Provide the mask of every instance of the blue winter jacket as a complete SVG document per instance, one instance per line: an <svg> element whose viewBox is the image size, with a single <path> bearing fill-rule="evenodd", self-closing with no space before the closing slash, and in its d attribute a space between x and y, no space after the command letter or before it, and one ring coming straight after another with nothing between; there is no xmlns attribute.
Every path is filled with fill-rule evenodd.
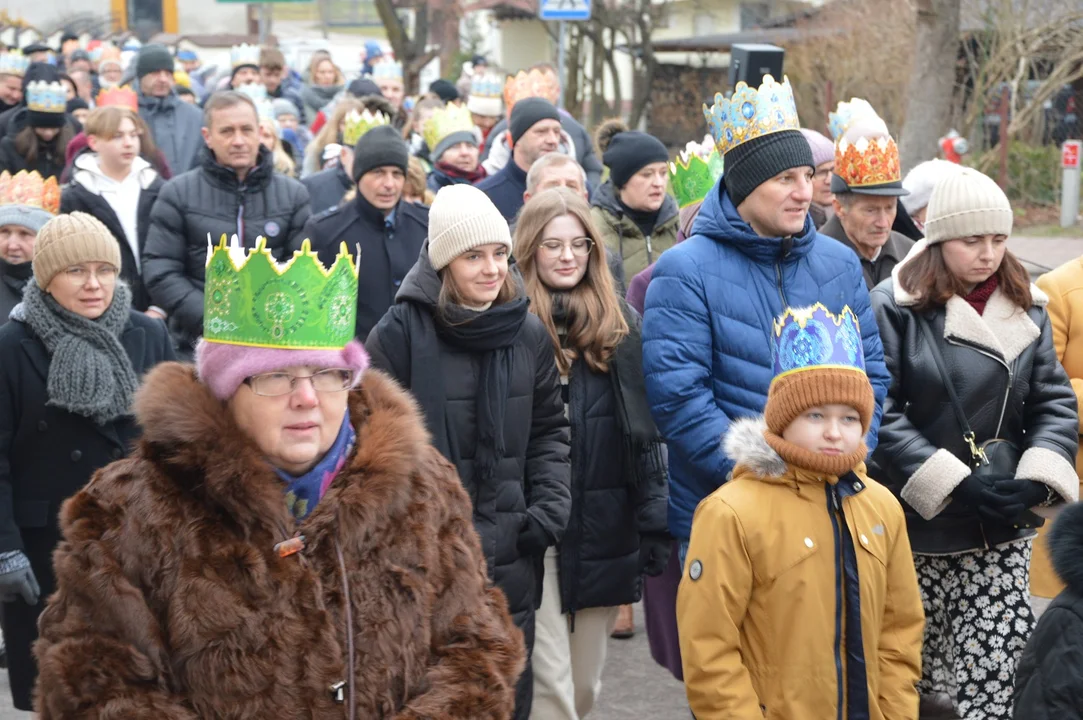
<svg viewBox="0 0 1083 720"><path fill-rule="evenodd" d="M660 255L647 291L643 329L643 361L648 397L655 420L668 445L670 478L668 525L674 537L688 540L693 514L699 502L722 484L734 465L720 445L732 419L762 414L772 376L772 322L786 307L805 307L820 302L835 313L848 304L860 319L868 375L875 391L876 409L867 440L870 453L875 446L883 402L890 382L879 335L859 261L854 252L837 241L817 233L809 217L801 236L790 240L760 237L741 219L721 182L706 197L689 239Z"/></svg>

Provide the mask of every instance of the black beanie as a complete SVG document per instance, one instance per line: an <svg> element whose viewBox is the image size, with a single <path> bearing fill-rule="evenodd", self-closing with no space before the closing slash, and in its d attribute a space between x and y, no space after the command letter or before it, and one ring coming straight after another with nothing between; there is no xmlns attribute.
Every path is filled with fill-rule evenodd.
<svg viewBox="0 0 1083 720"><path fill-rule="evenodd" d="M460 99L459 93L455 86L450 81L441 78L432 82L429 87L429 92L435 94L445 103L451 102Z"/></svg>
<svg viewBox="0 0 1083 720"><path fill-rule="evenodd" d="M358 98L375 95L375 96L383 96L375 82L368 78L358 78L350 83L347 90L349 95Z"/></svg>
<svg viewBox="0 0 1083 720"><path fill-rule="evenodd" d="M144 46L139 50L136 59L136 76L139 80L148 74L164 70L174 73L174 58L164 45L153 43Z"/></svg>
<svg viewBox="0 0 1083 720"><path fill-rule="evenodd" d="M397 167L406 173L408 168L409 152L408 147L398 131L391 125L381 125L366 132L358 141L354 147L354 156L352 170L352 178L355 185L365 173L376 168L388 166Z"/></svg>
<svg viewBox="0 0 1083 720"><path fill-rule="evenodd" d="M51 64L42 62L34 62L29 65L23 77L22 84L22 88L25 96L26 90L28 85L33 82L40 82L51 83L60 81L60 72L56 67Z"/></svg>
<svg viewBox="0 0 1083 720"><path fill-rule="evenodd" d="M640 131L626 131L618 133L611 138L603 155L603 164L610 169L610 178L617 188L621 188L638 172L649 164L669 161L668 149L654 136Z"/></svg>
<svg viewBox="0 0 1083 720"><path fill-rule="evenodd" d="M724 155L724 184L735 207L740 205L759 185L789 169L806 166L815 169L810 145L799 130L785 130L754 138L733 148Z"/></svg>
<svg viewBox="0 0 1083 720"><path fill-rule="evenodd" d="M67 101L66 112L69 114L76 110L85 109L89 109L89 104L82 98L76 97Z"/></svg>
<svg viewBox="0 0 1083 720"><path fill-rule="evenodd" d="M558 110L551 102L539 97L533 97L520 100L513 105L508 125L512 138L513 143L517 142L528 130L540 121L549 119L560 121L560 116Z"/></svg>

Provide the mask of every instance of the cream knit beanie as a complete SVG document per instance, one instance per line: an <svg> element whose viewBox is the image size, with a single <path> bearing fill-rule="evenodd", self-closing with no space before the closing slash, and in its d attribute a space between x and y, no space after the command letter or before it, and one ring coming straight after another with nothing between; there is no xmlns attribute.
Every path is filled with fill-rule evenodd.
<svg viewBox="0 0 1083 720"><path fill-rule="evenodd" d="M107 228L95 217L86 213L74 212L56 216L41 227L36 238L32 263L33 273L38 286L44 290L55 276L69 267L86 262L99 262L108 263L120 270L122 263L120 249L117 241Z"/></svg>
<svg viewBox="0 0 1083 720"><path fill-rule="evenodd" d="M512 247L511 235L507 221L485 193L470 185L459 184L446 186L439 190L429 212L428 254L432 265L439 272L458 256L471 249L484 245L498 243L505 244L510 254Z"/></svg>
<svg viewBox="0 0 1083 720"><path fill-rule="evenodd" d="M991 178L971 168L963 168L956 172L946 174L936 183L929 200L925 225L926 241L931 245L955 239L992 234L1010 236L1013 224L1013 212L1007 196Z"/></svg>

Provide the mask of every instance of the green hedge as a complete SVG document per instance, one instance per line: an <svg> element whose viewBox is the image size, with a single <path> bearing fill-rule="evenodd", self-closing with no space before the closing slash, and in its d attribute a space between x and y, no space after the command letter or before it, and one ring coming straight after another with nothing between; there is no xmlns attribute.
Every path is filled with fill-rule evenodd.
<svg viewBox="0 0 1083 720"><path fill-rule="evenodd" d="M1009 186L1006 192L1013 204L1018 203L1033 205L1057 205L1060 201L1061 183L1060 148L1051 145L1041 146L1030 145L1019 142L1012 142L1009 147L1008 160L1008 170ZM998 178L1000 165L1000 148L993 149L967 158L967 164L977 168L994 178Z"/></svg>

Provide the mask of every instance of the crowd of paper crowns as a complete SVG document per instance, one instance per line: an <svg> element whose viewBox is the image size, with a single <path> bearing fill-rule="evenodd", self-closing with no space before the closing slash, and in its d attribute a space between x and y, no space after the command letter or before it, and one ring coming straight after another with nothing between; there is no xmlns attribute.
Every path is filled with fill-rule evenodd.
<svg viewBox="0 0 1083 720"><path fill-rule="evenodd" d="M756 138L778 132L800 129L794 97L790 83L785 77L780 84L769 74L764 76L762 83L758 88L749 87L745 82L738 82L731 97L727 98L720 93L715 94L713 106L703 105L703 110L709 129L719 153L723 155L741 145Z"/></svg>
<svg viewBox="0 0 1083 720"><path fill-rule="evenodd" d="M30 228L40 227L59 211L61 192L56 177L43 178L37 171L29 172L22 170L13 175L6 171L0 173L0 207L7 224L24 224Z"/></svg>
<svg viewBox="0 0 1083 720"><path fill-rule="evenodd" d="M847 102L840 102L835 112L829 115L829 129L835 142L835 166L831 189L835 193L852 193L887 196L901 196L909 193L902 186L902 177L899 150L895 141L889 134L886 124L867 101L856 97Z"/></svg>
<svg viewBox="0 0 1083 720"><path fill-rule="evenodd" d="M11 75L20 77L24 76L29 65L29 59L20 52L16 50L0 55L0 75Z"/></svg>
<svg viewBox="0 0 1083 720"><path fill-rule="evenodd" d="M209 234L204 301L204 341L277 349L340 349L354 338L358 284L358 269L344 242L330 268L325 268L306 239L288 261L279 264L267 248L265 237L258 237L255 248L245 251L235 234L228 245L224 234L216 247Z"/></svg>
<svg viewBox="0 0 1083 720"><path fill-rule="evenodd" d="M671 188L680 208L684 208L702 200L716 183L723 173L723 160L710 135L706 135L702 142L689 141L686 146L669 165L669 175Z"/></svg>
<svg viewBox="0 0 1083 720"><path fill-rule="evenodd" d="M845 306L836 314L827 309L821 302L811 307L787 310L774 321L773 371L775 379L796 372L825 367L856 370L864 373L866 368L859 321L850 307Z"/></svg>

